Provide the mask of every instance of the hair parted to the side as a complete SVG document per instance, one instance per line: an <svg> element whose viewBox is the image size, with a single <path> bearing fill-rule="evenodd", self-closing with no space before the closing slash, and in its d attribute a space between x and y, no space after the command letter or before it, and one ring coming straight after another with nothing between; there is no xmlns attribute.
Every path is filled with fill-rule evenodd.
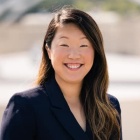
<svg viewBox="0 0 140 140"><path fill-rule="evenodd" d="M80 10L70 7L64 7L56 13L54 17L51 21L48 27L48 29L45 36L43 46L43 52L42 59L38 76L37 83L39 85L43 85L48 79L54 75L54 71L52 67L51 62L49 59L46 48L48 47L51 48L51 44L58 27L62 24L66 24L73 23L77 25L83 32L92 44L93 47L95 51L95 54L94 63L91 69L87 75L85 76L81 93L81 101L84 108L85 114L88 121L90 125L92 131L94 135L95 140L109 140L112 135L114 135L113 140L119 140L120 138L120 126L118 121L119 117L119 116L116 110L114 109L109 100L106 93L107 93L108 84L109 82L107 64L104 50L103 41L102 35L98 26L92 17L86 13Z"/></svg>

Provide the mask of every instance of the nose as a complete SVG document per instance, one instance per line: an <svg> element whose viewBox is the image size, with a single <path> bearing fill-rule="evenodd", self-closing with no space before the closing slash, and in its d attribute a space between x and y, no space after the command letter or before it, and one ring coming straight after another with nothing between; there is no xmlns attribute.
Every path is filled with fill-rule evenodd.
<svg viewBox="0 0 140 140"><path fill-rule="evenodd" d="M81 55L79 50L77 49L73 49L69 50L68 58L73 59L79 59Z"/></svg>

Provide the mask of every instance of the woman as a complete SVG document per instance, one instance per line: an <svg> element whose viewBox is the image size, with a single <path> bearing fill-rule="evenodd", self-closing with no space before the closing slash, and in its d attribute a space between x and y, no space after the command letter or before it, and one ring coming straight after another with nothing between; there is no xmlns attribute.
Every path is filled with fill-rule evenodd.
<svg viewBox="0 0 140 140"><path fill-rule="evenodd" d="M4 113L1 130L1 140L122 140L121 132L120 107L118 100L114 97L108 94L107 95L108 79L108 73L106 59L103 46L103 41L101 33L96 23L91 16L84 12L73 8L63 8L55 14L48 27L43 46L43 54L37 81L38 87L14 95L10 100Z"/></svg>

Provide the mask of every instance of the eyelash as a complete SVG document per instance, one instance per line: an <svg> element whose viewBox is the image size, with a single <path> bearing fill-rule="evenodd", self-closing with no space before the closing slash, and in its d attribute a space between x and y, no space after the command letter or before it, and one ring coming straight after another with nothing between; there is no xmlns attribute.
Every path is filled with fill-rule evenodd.
<svg viewBox="0 0 140 140"><path fill-rule="evenodd" d="M59 46L68 47L69 47L69 46L65 44L63 44ZM88 47L88 45L82 45L79 47Z"/></svg>
<svg viewBox="0 0 140 140"><path fill-rule="evenodd" d="M82 45L79 47L88 47L88 45Z"/></svg>
<svg viewBox="0 0 140 140"><path fill-rule="evenodd" d="M66 47L70 47L69 46L65 44L61 44L60 46Z"/></svg>

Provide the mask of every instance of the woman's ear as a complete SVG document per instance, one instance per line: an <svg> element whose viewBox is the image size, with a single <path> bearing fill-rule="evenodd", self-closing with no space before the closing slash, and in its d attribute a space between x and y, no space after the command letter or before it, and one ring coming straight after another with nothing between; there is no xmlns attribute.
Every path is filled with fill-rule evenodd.
<svg viewBox="0 0 140 140"><path fill-rule="evenodd" d="M47 51L49 58L50 60L51 58L51 52L49 51L51 51L48 45L45 46L45 47Z"/></svg>

